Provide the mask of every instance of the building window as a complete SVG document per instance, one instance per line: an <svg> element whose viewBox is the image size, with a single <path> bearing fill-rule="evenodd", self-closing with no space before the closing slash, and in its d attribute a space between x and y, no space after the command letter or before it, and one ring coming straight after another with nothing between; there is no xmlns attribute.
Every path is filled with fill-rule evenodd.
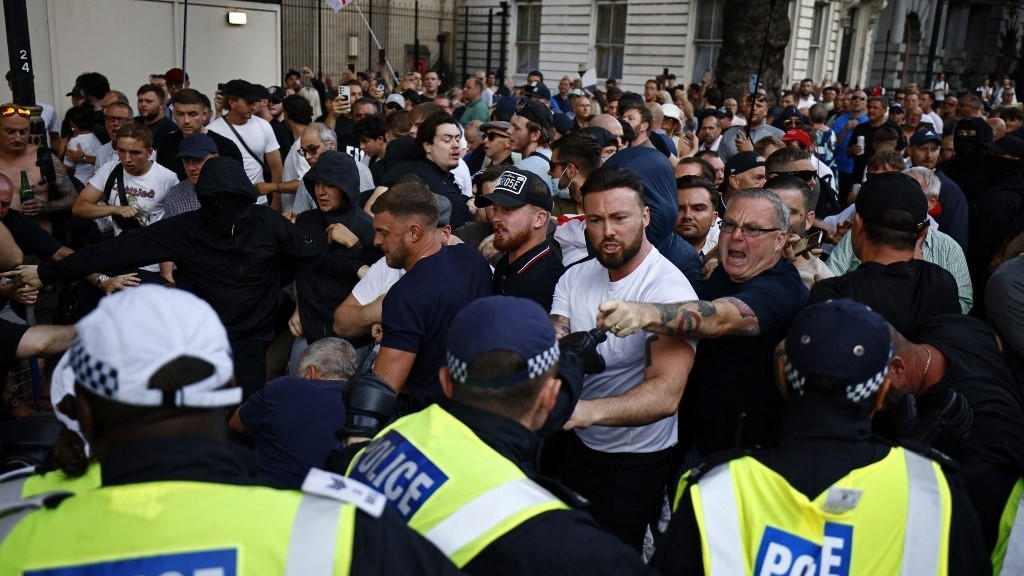
<svg viewBox="0 0 1024 576"><path fill-rule="evenodd" d="M807 77L816 78L818 77L822 64L820 60L822 52L822 40L827 37L824 27L827 25L826 16L828 5L820 2L815 4L814 8L806 71L807 71Z"/></svg>
<svg viewBox="0 0 1024 576"><path fill-rule="evenodd" d="M697 0L697 19L696 32L694 41L695 57L692 82L699 83L706 72L714 73L717 62L717 58L721 48L723 31L723 14L724 0Z"/></svg>
<svg viewBox="0 0 1024 576"><path fill-rule="evenodd" d="M622 78L624 59L625 33L627 3L602 3L597 5L597 30L595 39L596 57L596 75L601 78Z"/></svg>
<svg viewBox="0 0 1024 576"><path fill-rule="evenodd" d="M538 1L534 3L521 3L517 6L516 37L516 73L526 73L539 68L540 35L541 15L541 5Z"/></svg>

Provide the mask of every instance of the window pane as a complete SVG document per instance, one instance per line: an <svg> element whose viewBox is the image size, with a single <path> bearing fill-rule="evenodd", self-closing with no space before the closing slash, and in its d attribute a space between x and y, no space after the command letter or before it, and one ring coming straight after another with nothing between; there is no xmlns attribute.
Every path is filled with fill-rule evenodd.
<svg viewBox="0 0 1024 576"><path fill-rule="evenodd" d="M814 46L820 46L822 36L826 6L827 5L819 3L815 5L811 34L810 44Z"/></svg>
<svg viewBox="0 0 1024 576"><path fill-rule="evenodd" d="M623 69L624 53L622 46L597 46L596 51L597 62L596 71L598 77L608 77L621 78Z"/></svg>
<svg viewBox="0 0 1024 576"><path fill-rule="evenodd" d="M699 0L697 9L698 11L698 18L696 36L697 39L711 40L720 40L722 36L722 18L723 0Z"/></svg>
<svg viewBox="0 0 1024 576"><path fill-rule="evenodd" d="M709 71L714 73L718 55L720 48L720 44L700 44L696 46L692 82L699 83L704 73Z"/></svg>

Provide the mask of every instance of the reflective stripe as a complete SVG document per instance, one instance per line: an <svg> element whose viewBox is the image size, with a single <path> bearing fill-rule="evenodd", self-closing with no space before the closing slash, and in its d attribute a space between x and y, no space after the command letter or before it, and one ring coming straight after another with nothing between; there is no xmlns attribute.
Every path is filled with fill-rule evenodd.
<svg viewBox="0 0 1024 576"><path fill-rule="evenodd" d="M940 556L943 524L942 517L942 503L937 475L932 461L908 450L904 450L908 479L908 501L902 564L901 569L901 576L938 574L942 560Z"/></svg>
<svg viewBox="0 0 1024 576"><path fill-rule="evenodd" d="M10 503L2 510L0 510L0 547L19 522L32 512L44 507L47 500L52 497L57 496L66 497L72 494L68 492L48 492L24 499L20 499L16 502Z"/></svg>
<svg viewBox="0 0 1024 576"><path fill-rule="evenodd" d="M1007 542L1006 552L1004 557L1000 576L1007 576L1024 574L1024 497L1022 497L1018 503L1014 520Z"/></svg>
<svg viewBox="0 0 1024 576"><path fill-rule="evenodd" d="M0 504L20 500L22 496L26 482L31 475L28 475L11 480L3 481L0 485Z"/></svg>
<svg viewBox="0 0 1024 576"><path fill-rule="evenodd" d="M727 464L715 468L702 477L698 483L709 554L708 562L710 569L710 576L746 574L739 522L739 517L730 468Z"/></svg>
<svg viewBox="0 0 1024 576"><path fill-rule="evenodd" d="M285 575L290 576L325 575L334 573L334 564L337 547L339 524L343 502L312 495L304 495L298 507L293 524L290 540Z"/></svg>
<svg viewBox="0 0 1024 576"><path fill-rule="evenodd" d="M940 555L943 532L943 510L938 477L931 460L904 450L908 481L908 502L901 570L901 576L938 574L943 561ZM742 574L746 572L742 550L744 549L739 526L739 518L731 473L728 464L712 469L698 483L709 555L710 576ZM1019 507L1018 520L1024 514Z"/></svg>
<svg viewBox="0 0 1024 576"><path fill-rule="evenodd" d="M529 479L524 478L511 481L491 489L470 501L429 530L424 536L450 558L461 549L503 522L531 507L559 500L555 496Z"/></svg>

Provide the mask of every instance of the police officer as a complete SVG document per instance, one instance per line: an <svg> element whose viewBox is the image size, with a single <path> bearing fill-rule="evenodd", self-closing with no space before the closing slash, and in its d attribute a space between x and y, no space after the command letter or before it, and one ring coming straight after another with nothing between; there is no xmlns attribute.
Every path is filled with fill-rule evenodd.
<svg viewBox="0 0 1024 576"><path fill-rule="evenodd" d="M885 319L865 306L849 300L832 300L805 308L796 318L776 358L787 401L783 432L777 447L749 455L719 455L683 476L676 495L675 516L651 563L665 574L841 574L848 575L901 574L982 574L991 572L974 511L965 493L961 493L936 461L910 450L886 444L871 437L870 416L880 405L889 386L887 366L894 350Z"/></svg>
<svg viewBox="0 0 1024 576"><path fill-rule="evenodd" d="M380 494L322 470L307 477L306 486L315 494L256 487L244 454L225 440L227 429L226 408L240 403L241 389L233 386L231 349L225 329L211 306L186 292L158 286L142 286L104 298L97 309L78 323L76 340L56 368L53 388L74 391L77 422L88 448L101 464L102 488L71 495L53 492L25 500L0 512L0 574L16 574L26 570L51 573L160 574L457 574L446 558L387 511Z"/></svg>
<svg viewBox="0 0 1024 576"><path fill-rule="evenodd" d="M452 401L443 406L436 404L400 419L383 430L353 461L348 471L351 477L383 491L390 505L416 530L433 542L467 573L492 575L555 574L638 574L647 572L637 553L613 536L602 531L588 513L572 509L580 503L562 488L534 476L540 441L536 432L545 426L556 404L562 382L556 375L561 351L546 312L532 300L505 296L493 296L475 300L454 317L448 333L447 364L439 370L443 391ZM561 418L562 423L571 411L571 405Z"/></svg>

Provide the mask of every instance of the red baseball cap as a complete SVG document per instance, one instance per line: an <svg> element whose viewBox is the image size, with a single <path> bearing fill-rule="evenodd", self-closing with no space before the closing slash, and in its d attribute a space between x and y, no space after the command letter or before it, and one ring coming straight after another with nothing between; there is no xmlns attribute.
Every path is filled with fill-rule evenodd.
<svg viewBox="0 0 1024 576"><path fill-rule="evenodd" d="M785 133L781 139L783 142L796 141L802 144L805 149L812 149L813 144L807 132L801 129L790 129Z"/></svg>

